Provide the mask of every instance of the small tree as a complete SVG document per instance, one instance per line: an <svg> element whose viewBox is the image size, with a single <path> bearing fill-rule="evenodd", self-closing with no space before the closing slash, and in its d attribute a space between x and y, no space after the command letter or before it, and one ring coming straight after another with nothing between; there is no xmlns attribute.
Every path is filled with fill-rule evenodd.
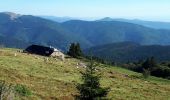
<svg viewBox="0 0 170 100"><path fill-rule="evenodd" d="M70 46L69 50L67 54L73 57L75 57L75 43L72 43Z"/></svg>
<svg viewBox="0 0 170 100"><path fill-rule="evenodd" d="M70 46L69 50L67 54L75 58L78 58L82 56L83 54L79 43L72 43Z"/></svg>
<svg viewBox="0 0 170 100"><path fill-rule="evenodd" d="M151 57L150 60L150 71L153 71L157 66L157 65L156 61L154 57Z"/></svg>
<svg viewBox="0 0 170 100"><path fill-rule="evenodd" d="M78 42L75 46L75 50L76 54L78 57L83 56L83 54L79 43Z"/></svg>
<svg viewBox="0 0 170 100"><path fill-rule="evenodd" d="M146 69L143 69L143 73L142 73L144 78L148 78L150 75L150 70Z"/></svg>
<svg viewBox="0 0 170 100"><path fill-rule="evenodd" d="M144 78L148 78L150 75L151 71L153 71L155 67L157 67L156 61L155 61L154 57L150 57L152 58L148 58L142 65L143 70L143 74Z"/></svg>
<svg viewBox="0 0 170 100"><path fill-rule="evenodd" d="M91 60L90 64L86 67L86 69L85 73L82 73L82 76L83 84L78 84L77 89L79 90L80 94L78 97L79 99L84 100L92 100L101 99L101 98L106 96L109 91L109 88L104 88L100 87L100 82L99 84L100 78L101 77L97 74L96 73L96 66L92 60Z"/></svg>

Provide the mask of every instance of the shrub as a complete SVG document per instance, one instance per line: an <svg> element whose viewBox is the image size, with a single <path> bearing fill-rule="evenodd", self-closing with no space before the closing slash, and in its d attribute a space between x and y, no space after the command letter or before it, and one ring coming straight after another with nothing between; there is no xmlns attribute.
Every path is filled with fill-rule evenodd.
<svg viewBox="0 0 170 100"><path fill-rule="evenodd" d="M155 69L151 72L151 75L158 77L161 77L169 79L170 75L170 68L165 66L161 66Z"/></svg>
<svg viewBox="0 0 170 100"><path fill-rule="evenodd" d="M144 78L148 78L150 76L150 72L149 69L143 69L143 73L142 73Z"/></svg>
<svg viewBox="0 0 170 100"><path fill-rule="evenodd" d="M14 88L17 93L22 96L28 96L32 95L31 91L25 86L20 84L17 84Z"/></svg>

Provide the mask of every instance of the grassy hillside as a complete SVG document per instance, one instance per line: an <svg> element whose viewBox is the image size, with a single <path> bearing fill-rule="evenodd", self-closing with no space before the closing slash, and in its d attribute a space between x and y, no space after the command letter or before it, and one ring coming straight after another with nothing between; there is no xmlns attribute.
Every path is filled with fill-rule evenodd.
<svg viewBox="0 0 170 100"><path fill-rule="evenodd" d="M80 72L84 71L84 68L81 67L77 68L77 63L84 62L79 60L70 58L66 58L64 62L58 59L49 58L48 62L45 57L35 55L31 55L20 53L15 49L0 49L0 80L4 80L8 83L17 84L22 84L28 87L32 91L32 95L24 97L25 96L17 96L18 100L22 99L29 100L53 100L57 99L62 100L74 100L73 96L79 93L75 87L76 84L81 82L81 76ZM170 100L170 81L164 79L152 77L146 80L143 79L140 74L133 72L117 67L113 67L106 65L101 65L98 68L98 72L102 74L101 86L106 87L112 88L108 95L109 98L115 100ZM16 52L16 56L14 56L15 54Z"/></svg>

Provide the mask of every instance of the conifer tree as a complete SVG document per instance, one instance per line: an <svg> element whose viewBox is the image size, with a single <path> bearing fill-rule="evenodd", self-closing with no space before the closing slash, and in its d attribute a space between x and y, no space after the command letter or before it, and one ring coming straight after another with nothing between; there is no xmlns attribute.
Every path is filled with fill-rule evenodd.
<svg viewBox="0 0 170 100"><path fill-rule="evenodd" d="M93 64L95 63L91 60L90 64L86 67L86 69L85 73L82 74L82 78L83 82L82 84L78 84L77 89L79 90L80 94L78 97L78 99L83 100L94 100L98 99L97 100L101 99L105 97L109 91L109 88L104 88L100 87L100 78L99 74L96 73L96 64Z"/></svg>
<svg viewBox="0 0 170 100"><path fill-rule="evenodd" d="M75 43L72 43L70 46L69 50L67 54L73 57L75 57Z"/></svg>
<svg viewBox="0 0 170 100"><path fill-rule="evenodd" d="M78 57L83 56L82 49L81 51L80 45L81 44L77 43L75 49L76 54Z"/></svg>
<svg viewBox="0 0 170 100"><path fill-rule="evenodd" d="M153 71L155 67L157 67L156 61L155 61L154 57L150 57L152 58L148 58L142 65L143 70L143 74L144 78L148 78L150 75L151 71Z"/></svg>
<svg viewBox="0 0 170 100"><path fill-rule="evenodd" d="M70 46L69 50L67 54L75 58L79 58L79 57L83 56L83 54L79 43L72 43Z"/></svg>

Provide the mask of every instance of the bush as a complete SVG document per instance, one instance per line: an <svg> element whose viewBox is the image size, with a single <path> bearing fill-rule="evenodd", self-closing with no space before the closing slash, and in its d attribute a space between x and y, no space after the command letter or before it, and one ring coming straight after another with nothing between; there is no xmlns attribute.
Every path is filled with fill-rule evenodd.
<svg viewBox="0 0 170 100"><path fill-rule="evenodd" d="M149 69L143 69L143 73L142 73L144 78L148 78L150 76L150 72Z"/></svg>
<svg viewBox="0 0 170 100"><path fill-rule="evenodd" d="M151 75L158 77L161 77L169 79L170 75L170 68L169 68L165 66L161 66L155 69L151 72Z"/></svg>
<svg viewBox="0 0 170 100"><path fill-rule="evenodd" d="M31 91L25 86L23 85L17 84L14 88L17 93L22 96L28 96L32 95Z"/></svg>

